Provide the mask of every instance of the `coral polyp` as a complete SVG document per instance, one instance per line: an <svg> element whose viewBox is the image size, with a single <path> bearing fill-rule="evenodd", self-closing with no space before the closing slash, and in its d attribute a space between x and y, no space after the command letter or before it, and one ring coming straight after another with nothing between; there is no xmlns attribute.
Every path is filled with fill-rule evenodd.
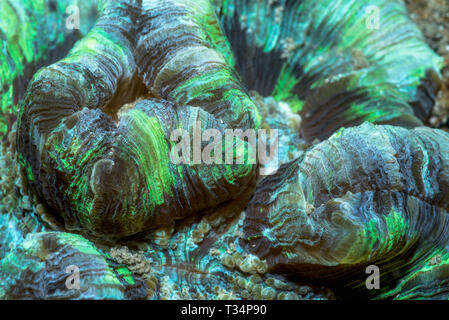
<svg viewBox="0 0 449 320"><path fill-rule="evenodd" d="M30 184L37 194L56 212L62 217L68 230L81 226L86 231L111 237L123 237L170 224L175 220L233 198L252 178L255 165L173 165L170 159L170 134L175 128L192 132L194 124L200 123L203 130L211 128L223 131L245 121L244 127L254 128L257 109L226 65L219 52L198 42L200 38L192 40L195 45L183 42L187 47L178 48L172 45L175 57L168 56L156 70L147 53L142 62L135 63L134 51L158 52L147 43L148 33L138 33L135 39L129 37L136 34L135 25L142 19L153 26L147 10L141 16L134 16L136 9L129 3L107 2L102 10L96 26L74 47L66 58L39 71L30 84L19 121L17 146L24 163L31 171ZM163 78L178 73L189 75L190 86L180 83L180 96L186 96L182 91L196 92L194 76L202 78L201 85L216 93L200 92L194 96L199 101L178 101L159 92L165 86ZM142 88L137 72L138 66L150 92L155 96L166 100L144 100L118 118L115 109L132 98L136 98ZM208 61L209 65L196 74L176 68L184 68L194 54L201 66L201 59L210 60L214 54L218 61ZM237 142L231 147L238 155L247 148L243 142ZM195 26L194 30L201 34L200 26ZM174 93L176 88L170 88L169 92ZM187 27L177 27L184 32ZM218 110L208 109L208 104ZM150 37L155 44L155 35ZM223 99L229 95L233 99ZM136 41L140 46L135 49ZM162 39L162 43L171 41ZM202 107L193 107L199 103ZM219 74L220 78L212 77Z"/></svg>
<svg viewBox="0 0 449 320"><path fill-rule="evenodd" d="M352 0L330 1L171 0L28 1L3 1L0 16L0 42L5 54L0 60L0 132L3 137L0 162L0 299L330 299L356 297L384 299L448 298L448 244L449 134L426 126L441 83L442 59L428 47L401 0ZM172 152L179 146L173 135L182 131L194 140L181 138L182 150L208 150L215 162ZM247 132L210 147L204 137L195 142L197 130L223 137L234 131ZM372 292L366 285L366 269L373 266L379 269L383 287ZM266 140L251 141L249 132L278 130L280 137ZM261 146L278 148L275 158L263 162ZM275 163L282 164L277 170L258 171ZM77 271L80 279L69 277L67 270ZM79 13L70 16L68 6Z"/></svg>
<svg viewBox="0 0 449 320"><path fill-rule="evenodd" d="M305 153L303 157L283 167L278 175L266 178L260 184L246 211L246 219L243 227L245 248L267 262L269 269L283 270L306 278L353 283L365 278L365 270L368 265L377 265L382 271L382 278L386 279L419 263L445 250L448 240L448 199L449 165L447 156L449 145L449 135L443 131L422 127L413 130L390 126L378 126L366 123L360 126L340 131ZM440 290L448 291L443 285Z"/></svg>

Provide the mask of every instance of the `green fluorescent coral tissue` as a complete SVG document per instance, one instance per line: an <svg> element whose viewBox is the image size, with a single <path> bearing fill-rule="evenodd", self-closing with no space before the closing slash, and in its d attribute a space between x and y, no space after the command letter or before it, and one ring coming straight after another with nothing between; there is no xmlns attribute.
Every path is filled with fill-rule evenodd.
<svg viewBox="0 0 449 320"><path fill-rule="evenodd" d="M0 299L348 299L448 299L449 293L448 245L449 241L449 133L427 126L442 79L443 59L429 48L418 27L411 20L402 0L259 0L110 0L88 1L43 0L5 0L0 3L0 250ZM378 267L382 287L373 291L365 285L367 267Z"/></svg>

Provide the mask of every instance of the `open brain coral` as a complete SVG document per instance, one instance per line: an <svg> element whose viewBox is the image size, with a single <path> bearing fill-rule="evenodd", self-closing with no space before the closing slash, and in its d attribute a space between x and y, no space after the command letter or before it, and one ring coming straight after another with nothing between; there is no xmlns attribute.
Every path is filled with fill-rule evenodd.
<svg viewBox="0 0 449 320"><path fill-rule="evenodd" d="M448 298L449 184L449 134L426 126L440 85L443 60L426 45L418 28L410 19L402 0L306 0L224 1L190 0L4 1L0 5L0 82L0 132L3 138L0 163L0 299L329 299L362 296L369 298ZM211 148L200 138L199 147L226 161L174 161L172 133L180 130L195 137L196 130L210 130L223 137L231 130L256 131L260 129L281 131L278 142L269 139L267 146L278 144L280 168L263 177L258 176L266 163L254 157L256 145L241 135ZM383 287L373 291L365 287L366 268L373 265L379 268ZM67 268L78 267L80 279L75 286L67 280ZM198 142L188 140L183 146L190 151ZM67 8L77 9L75 17L67 15Z"/></svg>

